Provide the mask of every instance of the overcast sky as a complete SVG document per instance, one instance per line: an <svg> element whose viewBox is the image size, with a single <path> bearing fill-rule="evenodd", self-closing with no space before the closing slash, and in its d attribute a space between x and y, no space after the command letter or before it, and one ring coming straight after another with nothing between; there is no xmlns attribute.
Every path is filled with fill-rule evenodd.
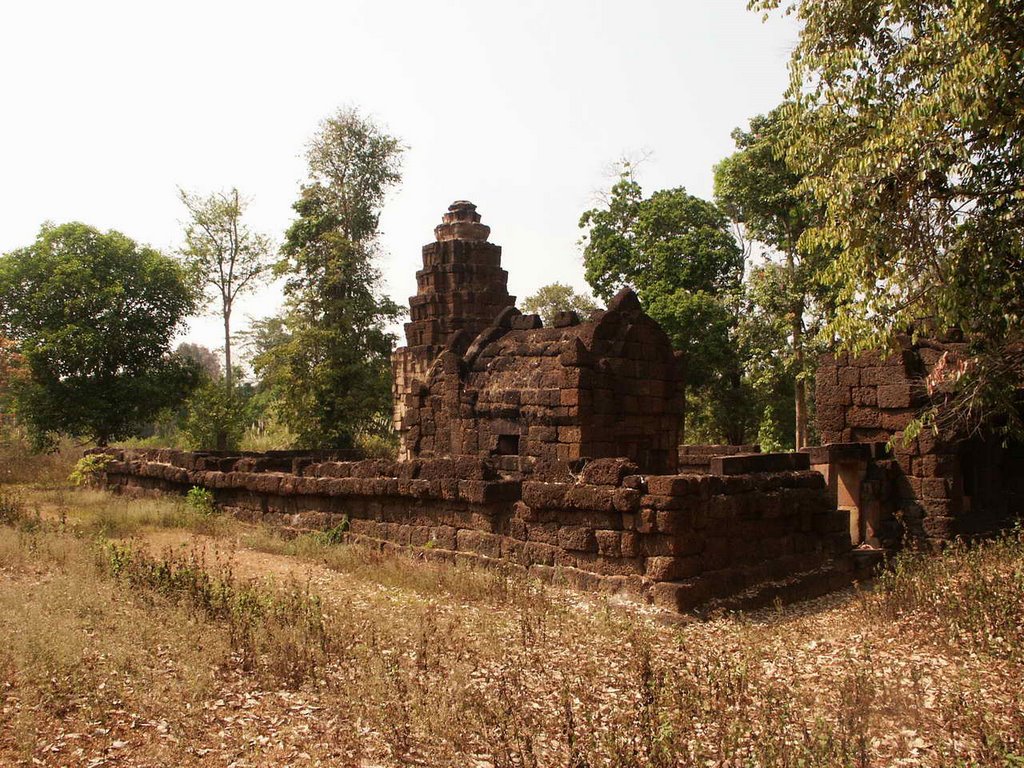
<svg viewBox="0 0 1024 768"><path fill-rule="evenodd" d="M321 120L343 106L357 106L405 143L404 181L388 201L381 219L385 289L403 306L414 289L421 248L451 200L468 199L476 203L510 274L510 292L522 299L546 283L562 280L584 290L577 223L616 157L645 150L652 153L639 178L646 192L677 186L710 198L713 164L733 150L730 130L778 104L787 82L786 64L797 34L795 21L748 12L745 0L596 0L442 1L224 2L122 2L5 2L0 20L0 252L30 244L43 221L81 221L172 252L180 244L183 210L175 189L207 192L236 186L250 199L249 224L280 241L305 171L303 147ZM239 306L236 327L280 307L280 289L273 285ZM185 338L215 348L221 344L216 317L194 319Z"/></svg>

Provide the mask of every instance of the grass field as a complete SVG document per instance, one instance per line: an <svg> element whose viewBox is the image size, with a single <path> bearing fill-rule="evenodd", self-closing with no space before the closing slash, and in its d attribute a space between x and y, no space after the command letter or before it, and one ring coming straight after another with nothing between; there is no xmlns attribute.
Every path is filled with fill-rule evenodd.
<svg viewBox="0 0 1024 768"><path fill-rule="evenodd" d="M50 482L0 487L0 765L95 766L443 765L460 766L751 766L1024 765L1024 545L1019 530L984 546L951 548L943 557L905 557L870 590L851 590L804 604L701 622L676 621L648 609L543 587L512 573L441 567L308 536L292 539L191 508L179 500L132 501Z"/></svg>

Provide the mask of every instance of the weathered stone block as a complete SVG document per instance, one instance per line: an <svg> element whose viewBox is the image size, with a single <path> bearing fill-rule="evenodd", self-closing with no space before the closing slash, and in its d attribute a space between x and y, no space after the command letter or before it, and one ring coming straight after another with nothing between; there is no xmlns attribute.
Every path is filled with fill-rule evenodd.
<svg viewBox="0 0 1024 768"><path fill-rule="evenodd" d="M694 579L686 581L679 581L661 582L654 584L651 591L652 601L657 607L676 612L689 612L707 600L710 596L706 583L700 580Z"/></svg>
<svg viewBox="0 0 1024 768"><path fill-rule="evenodd" d="M639 471L635 463L627 459L621 458L606 458L592 460L586 464L581 475L581 481L586 484L601 486L620 486L625 476L636 475Z"/></svg>
<svg viewBox="0 0 1024 768"><path fill-rule="evenodd" d="M564 483L551 483L528 481L522 483L522 500L532 508L536 509L563 508L565 497L571 486Z"/></svg>
<svg viewBox="0 0 1024 768"><path fill-rule="evenodd" d="M499 558L501 553L501 537L497 535L475 530L459 530L456 535L457 549L461 552L470 552L494 558Z"/></svg>
<svg viewBox="0 0 1024 768"><path fill-rule="evenodd" d="M621 547L622 533L619 531L607 530L596 530L594 534L597 546L598 553L607 556L618 557L622 555Z"/></svg>
<svg viewBox="0 0 1024 768"><path fill-rule="evenodd" d="M597 551L597 546L595 534L592 529L578 526L561 526L558 530L558 537L557 542L560 547L567 550L573 550L587 552L593 552Z"/></svg>
<svg viewBox="0 0 1024 768"><path fill-rule="evenodd" d="M653 581L670 581L689 578L698 575L702 569L702 564L700 558L696 556L688 557L646 557L644 575Z"/></svg>
<svg viewBox="0 0 1024 768"><path fill-rule="evenodd" d="M907 408L911 406L913 401L913 396L912 389L909 383L901 384L890 384L879 386L877 390L877 401L878 407L888 409L903 408Z"/></svg>

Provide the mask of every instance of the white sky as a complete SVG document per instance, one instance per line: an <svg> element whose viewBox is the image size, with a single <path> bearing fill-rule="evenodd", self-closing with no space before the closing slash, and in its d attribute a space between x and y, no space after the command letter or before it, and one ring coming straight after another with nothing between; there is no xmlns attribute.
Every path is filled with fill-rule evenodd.
<svg viewBox="0 0 1024 768"><path fill-rule="evenodd" d="M521 299L553 280L584 288L577 219L607 182L606 169L618 156L644 149L653 153L639 175L645 192L677 186L710 198L713 164L733 150L730 130L778 104L787 82L786 62L797 37L796 21L775 17L765 23L740 0L601 0L437 1L150 2L146 1L4 2L0 11L0 253L32 243L42 221L79 221L170 251L180 244L183 213L175 188L204 192L236 186L251 200L248 223L280 241L305 171L303 147L321 120L343 105L358 106L407 144L403 183L387 203L381 221L386 289L403 307L414 290L421 248L451 201L466 198L476 203L510 274L510 292ZM274 285L239 305L235 328L278 309L281 291ZM216 316L194 319L185 338L217 349L222 342Z"/></svg>

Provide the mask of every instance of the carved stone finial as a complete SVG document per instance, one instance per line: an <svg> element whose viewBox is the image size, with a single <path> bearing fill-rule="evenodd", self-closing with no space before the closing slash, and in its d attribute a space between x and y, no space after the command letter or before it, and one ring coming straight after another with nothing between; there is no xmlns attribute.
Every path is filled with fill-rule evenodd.
<svg viewBox="0 0 1024 768"><path fill-rule="evenodd" d="M435 227L435 236L437 241L442 242L451 240L486 241L490 233L490 227L480 223L481 217L476 211L476 206L468 201L460 200L452 203L442 218L443 223Z"/></svg>

